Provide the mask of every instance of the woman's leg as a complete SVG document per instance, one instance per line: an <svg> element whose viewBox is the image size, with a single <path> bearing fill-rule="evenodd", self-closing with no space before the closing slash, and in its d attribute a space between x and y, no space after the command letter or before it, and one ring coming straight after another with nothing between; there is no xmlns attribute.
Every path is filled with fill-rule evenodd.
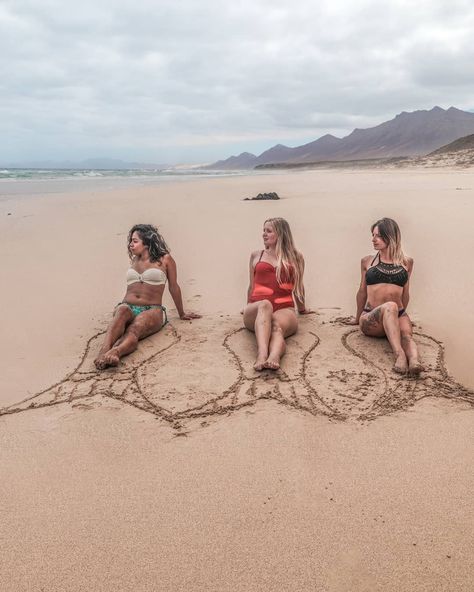
<svg viewBox="0 0 474 592"><path fill-rule="evenodd" d="M406 355L408 362L408 373L413 376L419 375L422 370L422 366L419 360L419 356L417 347L412 335L413 335L412 324L407 313L399 317L399 322L401 334L401 341L402 347Z"/></svg>
<svg viewBox="0 0 474 592"><path fill-rule="evenodd" d="M157 308L145 311L136 316L126 329L124 334L120 340L103 355L104 368L108 366L117 366L121 357L129 354L136 350L139 340L151 335L155 333L161 329L163 325L163 311Z"/></svg>
<svg viewBox="0 0 474 592"><path fill-rule="evenodd" d="M113 346L120 337L122 337L125 332L127 325L133 321L134 316L129 307L125 304L120 304L115 310L113 318L106 332L103 344L100 349L97 357L94 361L94 363L98 369L102 369L106 367L104 364L104 356Z"/></svg>
<svg viewBox="0 0 474 592"><path fill-rule="evenodd" d="M361 330L365 335L379 337L386 336L392 348L395 358L395 362L393 368L395 372L406 374L408 367L407 358L401 342L401 333L398 315L398 305L394 302L387 302L362 315L360 319L360 326Z"/></svg>
<svg viewBox="0 0 474 592"><path fill-rule="evenodd" d="M263 369L265 363L268 357L270 337L271 333L273 308L270 301L266 300L248 304L244 310L244 316L243 320L246 328L255 332L257 344L257 357L254 366L255 370L259 371Z"/></svg>
<svg viewBox="0 0 474 592"><path fill-rule="evenodd" d="M272 330L269 347L269 355L263 367L275 370L280 368L280 361L286 350L286 346L285 339L296 332L297 328L297 317L294 309L288 308L275 311L272 316Z"/></svg>

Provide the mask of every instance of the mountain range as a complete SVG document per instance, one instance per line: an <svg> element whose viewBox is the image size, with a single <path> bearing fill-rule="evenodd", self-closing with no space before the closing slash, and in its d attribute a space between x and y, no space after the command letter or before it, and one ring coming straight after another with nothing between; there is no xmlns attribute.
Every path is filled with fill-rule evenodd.
<svg viewBox="0 0 474 592"><path fill-rule="evenodd" d="M328 134L302 146L290 147L280 144L276 145L257 156L248 152L222 160L207 166L206 168L223 170L236 169L249 169L261 165L284 163L292 164L299 163L312 163L326 161L342 161L416 156L425 155L463 136L474 133L474 113L463 111L454 107L444 109L436 106L430 110L420 110L412 112L403 112L397 115L393 119L371 128L363 129L354 129L348 136L341 138Z"/></svg>

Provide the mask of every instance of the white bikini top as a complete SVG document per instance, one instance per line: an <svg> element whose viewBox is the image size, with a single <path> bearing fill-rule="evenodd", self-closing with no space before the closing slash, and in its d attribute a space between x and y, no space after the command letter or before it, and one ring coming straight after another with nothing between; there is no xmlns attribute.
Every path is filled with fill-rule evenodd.
<svg viewBox="0 0 474 592"><path fill-rule="evenodd" d="M167 276L163 270L156 268L150 268L146 270L141 274L132 268L129 268L126 275L126 281L128 285L138 282L144 283L156 286L165 284L167 280Z"/></svg>

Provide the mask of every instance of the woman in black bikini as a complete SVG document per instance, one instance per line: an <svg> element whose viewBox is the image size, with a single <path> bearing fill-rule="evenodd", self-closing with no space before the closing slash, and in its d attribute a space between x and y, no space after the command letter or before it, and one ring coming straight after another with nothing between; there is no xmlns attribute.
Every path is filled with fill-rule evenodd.
<svg viewBox="0 0 474 592"><path fill-rule="evenodd" d="M372 225L372 242L377 254L363 257L361 261L361 283L356 297L357 307L356 316L349 319L349 324L358 324L364 335L378 337L386 336L392 348L395 358L394 371L403 374L418 375L422 369L419 359L417 347L412 335L412 324L406 312L409 299L409 282L413 267L413 259L405 256L401 247L401 234L397 223L389 218L383 218Z"/></svg>

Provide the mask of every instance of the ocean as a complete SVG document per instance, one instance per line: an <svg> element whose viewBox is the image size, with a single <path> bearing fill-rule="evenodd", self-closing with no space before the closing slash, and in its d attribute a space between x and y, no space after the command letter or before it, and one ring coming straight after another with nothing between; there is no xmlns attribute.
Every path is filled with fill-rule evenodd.
<svg viewBox="0 0 474 592"><path fill-rule="evenodd" d="M254 171L217 171L198 169L170 169L164 170L148 169L50 169L4 168L0 170L0 199L21 195L27 195L101 190L106 191L133 185L146 186L171 182L193 180L204 178L239 176L251 174L262 174Z"/></svg>

